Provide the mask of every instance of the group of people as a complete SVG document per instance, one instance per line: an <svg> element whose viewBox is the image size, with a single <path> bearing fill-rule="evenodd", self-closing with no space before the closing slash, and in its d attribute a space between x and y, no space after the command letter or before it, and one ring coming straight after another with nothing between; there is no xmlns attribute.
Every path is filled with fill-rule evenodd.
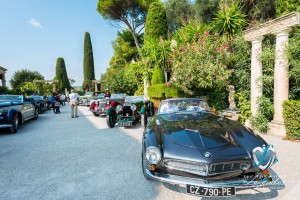
<svg viewBox="0 0 300 200"><path fill-rule="evenodd" d="M52 95L52 96L50 100L51 104L52 104L53 112L56 114L60 113L60 105L64 106L65 104L65 96L64 94L60 94L55 92Z"/></svg>
<svg viewBox="0 0 300 200"><path fill-rule="evenodd" d="M56 114L62 113L60 111L60 106L65 106L66 98L66 97L63 93L61 94L54 92L50 100L52 105L53 111ZM68 96L68 102L70 103L71 109L71 117L73 118L78 117L77 112L77 108L79 100L79 95L72 90L71 89L71 93Z"/></svg>
<svg viewBox="0 0 300 200"><path fill-rule="evenodd" d="M56 114L61 113L60 110L60 105L64 106L65 104L66 98L67 98L71 108L71 118L75 118L79 116L77 114L79 99L79 94L74 92L74 90L71 90L71 93L66 97L63 93L61 94L54 92L50 100L52 105L53 111ZM111 96L111 92L110 94L109 89L106 89L105 96L106 97L110 98Z"/></svg>

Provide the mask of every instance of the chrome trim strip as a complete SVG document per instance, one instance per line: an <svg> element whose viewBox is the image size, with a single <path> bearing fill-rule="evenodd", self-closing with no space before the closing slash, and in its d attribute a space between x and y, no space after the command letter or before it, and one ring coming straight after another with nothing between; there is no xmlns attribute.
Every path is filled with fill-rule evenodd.
<svg viewBox="0 0 300 200"><path fill-rule="evenodd" d="M0 128L7 128L12 127L12 124L2 124L1 123Z"/></svg>
<svg viewBox="0 0 300 200"><path fill-rule="evenodd" d="M244 188L248 188L262 186L268 183L270 181L265 177L261 180L263 181L250 181L242 180L222 181L212 183L208 183L207 181L200 179L198 179L183 177L172 175L168 175L160 176L157 174L152 173L149 169L145 169L146 174L148 177L158 181L174 184L181 185L187 185L187 184L191 185L195 185L205 187L213 187L211 188L218 187L229 187Z"/></svg>

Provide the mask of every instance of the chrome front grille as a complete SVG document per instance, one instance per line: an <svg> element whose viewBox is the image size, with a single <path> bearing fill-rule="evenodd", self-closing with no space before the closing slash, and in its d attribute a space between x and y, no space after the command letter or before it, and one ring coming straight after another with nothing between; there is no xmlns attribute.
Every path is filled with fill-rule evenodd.
<svg viewBox="0 0 300 200"><path fill-rule="evenodd" d="M208 165L203 163L195 162L191 162L179 160L169 159L167 159L163 161L164 165L164 166L168 168L194 174L203 176L214 175L233 172L246 170L250 168L250 163L245 161L241 162L234 162L220 163L216 163Z"/></svg>
<svg viewBox="0 0 300 200"><path fill-rule="evenodd" d="M225 173L231 172L240 171L246 170L250 168L250 163L245 161L243 162L237 162L219 163L211 164L209 167L209 169L208 174L211 175Z"/></svg>
<svg viewBox="0 0 300 200"><path fill-rule="evenodd" d="M177 170L186 172L203 176L206 176L208 168L206 164L194 162L189 162L177 160L164 160L164 164L166 168Z"/></svg>

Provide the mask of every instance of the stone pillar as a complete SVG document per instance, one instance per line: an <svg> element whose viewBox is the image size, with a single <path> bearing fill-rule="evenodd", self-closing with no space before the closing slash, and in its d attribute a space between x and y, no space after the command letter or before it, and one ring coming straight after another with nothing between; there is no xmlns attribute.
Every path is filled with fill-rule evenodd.
<svg viewBox="0 0 300 200"><path fill-rule="evenodd" d="M262 64L260 60L259 62L259 57L262 52L262 44L263 36L253 39L252 42L252 47L251 66L251 109L252 115L256 115L257 113L258 106L256 102L259 97L262 96L262 79L261 81L262 75Z"/></svg>
<svg viewBox="0 0 300 200"><path fill-rule="evenodd" d="M98 92L98 81L95 81L95 92Z"/></svg>
<svg viewBox="0 0 300 200"><path fill-rule="evenodd" d="M283 111L282 104L284 100L288 100L289 90L288 66L288 60L287 55L286 48L288 44L288 38L290 29L286 29L277 33L276 34L276 49L275 58L274 81L274 116L272 121L270 124L270 128L269 132L276 135L285 136L286 131L285 130L284 122L282 113Z"/></svg>

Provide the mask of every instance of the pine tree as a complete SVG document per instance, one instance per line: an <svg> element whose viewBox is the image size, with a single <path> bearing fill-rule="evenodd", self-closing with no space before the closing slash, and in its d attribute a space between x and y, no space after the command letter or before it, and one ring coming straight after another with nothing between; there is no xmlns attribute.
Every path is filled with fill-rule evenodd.
<svg viewBox="0 0 300 200"><path fill-rule="evenodd" d="M87 32L85 32L84 45L84 59L83 63L84 73L84 77L83 86L82 84L83 91L90 91L93 89L93 85L92 80L96 79L95 78L94 67L94 62L93 55L92 46L90 38L90 34Z"/></svg>
<svg viewBox="0 0 300 200"><path fill-rule="evenodd" d="M71 88L67 73L64 60L63 58L59 57L58 59L57 57L56 68L56 80L58 80L59 81L57 85L57 91L62 92L64 92L66 87L67 88L68 92Z"/></svg>
<svg viewBox="0 0 300 200"><path fill-rule="evenodd" d="M167 39L167 31L168 33L167 22L166 13L164 8L162 4L158 1L156 2L154 2L150 5L146 21L145 32L144 38L145 42L150 40L153 39L159 39L161 36L163 39Z"/></svg>

